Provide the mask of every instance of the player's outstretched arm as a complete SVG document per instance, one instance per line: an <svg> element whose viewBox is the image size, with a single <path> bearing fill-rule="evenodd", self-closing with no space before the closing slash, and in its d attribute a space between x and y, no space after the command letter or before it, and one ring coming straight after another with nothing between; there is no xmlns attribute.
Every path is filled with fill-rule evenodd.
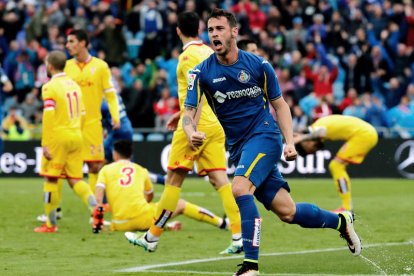
<svg viewBox="0 0 414 276"><path fill-rule="evenodd" d="M183 115L182 124L184 132L185 132L188 139L189 144L192 149L195 150L202 145L205 139L206 138L205 133L197 131L197 127L194 121L194 117L196 114L196 108L189 106L185 106Z"/></svg>
<svg viewBox="0 0 414 276"><path fill-rule="evenodd" d="M313 129L310 133L306 134L301 134L296 137L295 138L295 143L298 143L303 141L314 140L322 139L326 136L326 132L327 132L326 128L320 127L319 128Z"/></svg>

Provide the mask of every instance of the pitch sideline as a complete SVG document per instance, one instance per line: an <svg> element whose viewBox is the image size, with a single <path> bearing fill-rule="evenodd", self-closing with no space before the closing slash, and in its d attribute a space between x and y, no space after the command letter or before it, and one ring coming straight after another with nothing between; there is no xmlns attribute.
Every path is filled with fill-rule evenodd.
<svg viewBox="0 0 414 276"><path fill-rule="evenodd" d="M150 270L164 267L184 265L209 262L220 261L232 259L239 259L243 257L241 254L236 256L232 256L218 257L202 259L196 259L183 261L158 264L139 266L114 271L117 272L141 272L145 271L150 272L155 272L155 271ZM342 247L338 248L332 248L309 250L298 251L286 252L280 252L268 253L260 254L260 256L279 256L296 255L318 253L329 252L345 250L349 249L346 247ZM414 241L408 241L406 242L397 242L383 243L379 243L364 245L363 248L370 248L384 246L390 246L407 245L411 244L414 245ZM200 272L200 274L221 274L221 272L208 272L206 273ZM163 272L161 270L157 270L156 272ZM165 271L166 273L169 272L171 273L173 271ZM271 275L270 273L265 275Z"/></svg>

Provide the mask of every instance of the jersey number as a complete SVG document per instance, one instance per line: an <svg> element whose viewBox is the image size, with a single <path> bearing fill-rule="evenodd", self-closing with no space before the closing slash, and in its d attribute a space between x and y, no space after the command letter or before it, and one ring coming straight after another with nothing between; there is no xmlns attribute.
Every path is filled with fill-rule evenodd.
<svg viewBox="0 0 414 276"><path fill-rule="evenodd" d="M126 186L131 184L133 175L134 175L135 171L133 167L126 167L122 168L121 172L123 175L123 176L120 180L120 185L122 186Z"/></svg>
<svg viewBox="0 0 414 276"><path fill-rule="evenodd" d="M79 117L79 104L78 95L76 91L72 92L70 92L66 93L66 95L68 102L70 117L71 118L75 118Z"/></svg>

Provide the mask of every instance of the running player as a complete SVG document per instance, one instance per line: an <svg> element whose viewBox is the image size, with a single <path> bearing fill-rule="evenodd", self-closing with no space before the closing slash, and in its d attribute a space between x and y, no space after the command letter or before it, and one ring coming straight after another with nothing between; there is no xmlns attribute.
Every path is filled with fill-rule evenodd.
<svg viewBox="0 0 414 276"><path fill-rule="evenodd" d="M346 211L338 215L308 203L295 204L289 193L290 188L276 167L283 151L286 161L295 160L297 155L294 145L291 114L288 106L281 94L280 87L273 68L267 61L256 55L238 49L236 43L238 32L237 21L234 15L224 10L214 9L208 18L207 27L210 41L215 53L205 60L189 73L188 90L182 122L186 134L191 148L201 148L208 140L208 135L195 124L194 117L200 106L200 101L204 94L225 131L230 156L236 167L232 190L240 211L245 258L241 268L233 275L258 275L258 263L261 227L261 219L252 194L269 210L275 213L282 221L308 228L326 228L337 229L346 240L353 255L359 255L361 251L361 242L354 230L352 215ZM268 100L276 111L278 120L277 124L269 113ZM286 143L284 150L282 144L282 135ZM149 240L149 244L154 240Z"/></svg>

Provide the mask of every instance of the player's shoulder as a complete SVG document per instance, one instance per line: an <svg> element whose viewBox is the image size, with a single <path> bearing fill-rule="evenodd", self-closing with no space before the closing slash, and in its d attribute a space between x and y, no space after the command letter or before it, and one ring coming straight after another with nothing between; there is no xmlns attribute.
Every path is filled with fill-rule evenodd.
<svg viewBox="0 0 414 276"><path fill-rule="evenodd" d="M148 171L146 168L136 163L132 163L137 171L143 173L147 173Z"/></svg>
<svg viewBox="0 0 414 276"><path fill-rule="evenodd" d="M218 64L217 58L216 58L215 54L212 54L204 60L199 63L196 67L197 68L200 70L204 70L208 71L211 68L217 64Z"/></svg>
<svg viewBox="0 0 414 276"><path fill-rule="evenodd" d="M41 92L44 93L49 93L53 88L53 82L54 81L50 80L49 81L42 85Z"/></svg>
<svg viewBox="0 0 414 276"><path fill-rule="evenodd" d="M66 62L65 69L69 67L75 66L76 64L76 59L74 58L70 58L72 59L68 59Z"/></svg>
<svg viewBox="0 0 414 276"><path fill-rule="evenodd" d="M262 57L252 53L239 49L239 60L252 64L263 65L267 64L271 65L270 64L267 60Z"/></svg>
<svg viewBox="0 0 414 276"><path fill-rule="evenodd" d="M90 61L93 65L106 68L109 67L107 63L103 60L99 58L96 57L92 57L91 61Z"/></svg>

